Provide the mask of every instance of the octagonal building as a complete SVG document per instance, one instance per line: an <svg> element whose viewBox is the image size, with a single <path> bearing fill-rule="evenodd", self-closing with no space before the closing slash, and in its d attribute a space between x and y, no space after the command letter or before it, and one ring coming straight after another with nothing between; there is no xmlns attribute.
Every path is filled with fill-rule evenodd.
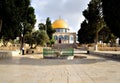
<svg viewBox="0 0 120 83"><path fill-rule="evenodd" d="M62 19L60 18L56 20L52 23L52 29L53 27L56 31L53 35L53 36L55 40L55 44L69 44L74 43L72 44L76 43L76 33L74 32L69 32L69 27L67 23L68 22L66 22Z"/></svg>

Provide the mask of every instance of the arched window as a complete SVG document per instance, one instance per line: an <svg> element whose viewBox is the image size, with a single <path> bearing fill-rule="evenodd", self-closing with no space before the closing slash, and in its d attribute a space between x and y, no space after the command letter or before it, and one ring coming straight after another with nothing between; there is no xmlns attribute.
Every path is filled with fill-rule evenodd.
<svg viewBox="0 0 120 83"><path fill-rule="evenodd" d="M61 35L60 34L59 39L64 40L64 37Z"/></svg>
<svg viewBox="0 0 120 83"><path fill-rule="evenodd" d="M54 35L54 39L57 40L58 40L58 36L56 35Z"/></svg>
<svg viewBox="0 0 120 83"><path fill-rule="evenodd" d="M66 34L64 37L65 40L68 40L69 38L68 34L67 36Z"/></svg>

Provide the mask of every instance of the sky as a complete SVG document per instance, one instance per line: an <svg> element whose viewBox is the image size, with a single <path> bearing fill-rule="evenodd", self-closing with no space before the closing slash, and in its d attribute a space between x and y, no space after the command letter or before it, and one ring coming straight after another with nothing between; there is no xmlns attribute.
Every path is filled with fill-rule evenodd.
<svg viewBox="0 0 120 83"><path fill-rule="evenodd" d="M45 23L47 17L50 17L52 23L60 17L66 21L69 27L70 31L71 32L75 32L77 33L80 28L80 25L84 19L84 15L83 17L82 12L86 9L87 9L88 4L90 0L31 0L31 6L35 9L35 13L37 22L36 23L35 28L38 29L38 23Z"/></svg>

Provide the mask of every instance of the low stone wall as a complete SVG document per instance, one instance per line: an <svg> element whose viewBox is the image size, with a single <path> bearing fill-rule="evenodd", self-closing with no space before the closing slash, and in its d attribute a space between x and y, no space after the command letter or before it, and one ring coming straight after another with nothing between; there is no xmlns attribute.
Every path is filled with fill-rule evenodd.
<svg viewBox="0 0 120 83"><path fill-rule="evenodd" d="M103 51L120 51L120 47L98 47L98 50Z"/></svg>
<svg viewBox="0 0 120 83"><path fill-rule="evenodd" d="M18 50L14 51L11 51L13 57L14 56L19 56L20 55L20 51Z"/></svg>
<svg viewBox="0 0 120 83"><path fill-rule="evenodd" d="M98 50L101 51L120 51L120 47L98 47ZM89 48L85 48L91 51L94 51L94 47L87 47Z"/></svg>
<svg viewBox="0 0 120 83"><path fill-rule="evenodd" d="M11 56L19 56L19 51L0 51L0 59L11 58L13 57Z"/></svg>

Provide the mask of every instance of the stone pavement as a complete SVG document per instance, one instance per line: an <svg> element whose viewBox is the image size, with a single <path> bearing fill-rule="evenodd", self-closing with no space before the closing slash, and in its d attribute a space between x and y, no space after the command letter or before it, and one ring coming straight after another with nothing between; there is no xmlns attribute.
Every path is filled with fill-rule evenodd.
<svg viewBox="0 0 120 83"><path fill-rule="evenodd" d="M99 53L110 54L119 54L120 56L120 51L95 51Z"/></svg>
<svg viewBox="0 0 120 83"><path fill-rule="evenodd" d="M6 59L0 60L0 83L120 83L120 62L111 60L105 58L93 56L88 55L84 54L75 54L78 56L85 56L88 58L77 58L73 60L57 59L41 59L38 57L34 57L33 55L23 56L14 57L10 59Z"/></svg>

